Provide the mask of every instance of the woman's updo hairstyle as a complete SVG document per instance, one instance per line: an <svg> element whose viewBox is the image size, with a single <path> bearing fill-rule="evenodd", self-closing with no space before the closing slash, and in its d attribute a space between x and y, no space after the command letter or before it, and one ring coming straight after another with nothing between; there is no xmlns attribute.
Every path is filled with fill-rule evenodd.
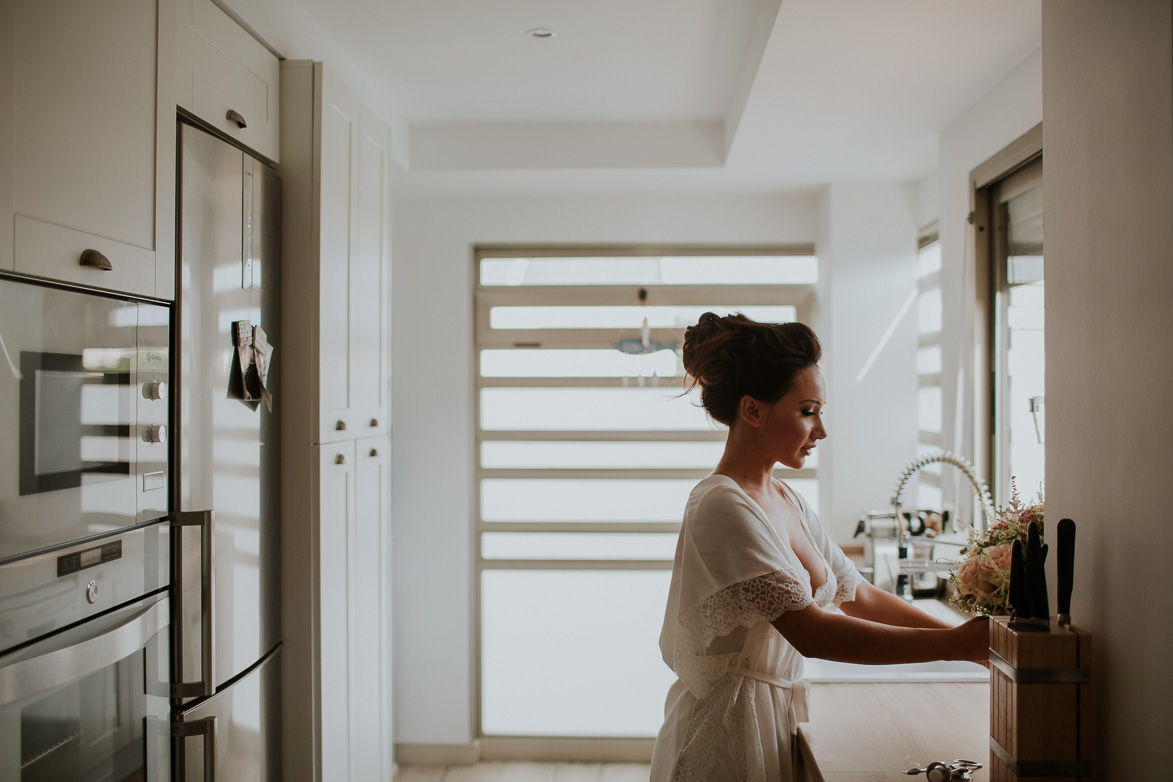
<svg viewBox="0 0 1173 782"><path fill-rule="evenodd" d="M771 405L791 390L799 373L817 364L821 356L821 346L814 332L805 324L794 322L781 324L757 322L741 314L719 316L712 312L705 312L696 324L686 329L682 351L683 365L690 378L688 388L700 385L702 407L717 421L729 426L736 420L741 399L744 395Z"/></svg>

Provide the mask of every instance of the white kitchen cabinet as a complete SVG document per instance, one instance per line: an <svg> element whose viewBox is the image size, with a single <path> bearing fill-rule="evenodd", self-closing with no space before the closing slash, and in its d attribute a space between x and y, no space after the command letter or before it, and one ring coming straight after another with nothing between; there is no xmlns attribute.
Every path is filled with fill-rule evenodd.
<svg viewBox="0 0 1173 782"><path fill-rule="evenodd" d="M282 69L282 112L291 127L282 129L282 148L297 158L280 166L287 193L307 194L300 203L288 204L284 247L287 264L295 251L300 272L289 291L299 318L312 318L317 329L307 335L309 353L318 358L316 376L307 389L312 397L310 409L316 442L325 443L384 434L389 431L389 255L390 153L387 127L320 63L286 62ZM318 168L305 165L320 160Z"/></svg>
<svg viewBox="0 0 1173 782"><path fill-rule="evenodd" d="M390 630L390 528L384 521L390 517L390 438L383 436L356 440L354 523L350 527L351 555L348 605L348 692L350 780L390 781L392 773Z"/></svg>
<svg viewBox="0 0 1173 782"><path fill-rule="evenodd" d="M282 551L284 664L283 722L285 779L338 782L386 782L392 775L390 620L390 445L388 411L389 206L387 130L350 92L317 63L288 63L282 67L280 174L283 182L282 353Z"/></svg>
<svg viewBox="0 0 1173 782"><path fill-rule="evenodd" d="M174 27L174 10L169 0L0 0L0 97L0 261L0 268L25 274L159 298L174 298L175 124L171 94L175 58L169 37ZM159 45L159 30L167 30L163 45Z"/></svg>
<svg viewBox="0 0 1173 782"><path fill-rule="evenodd" d="M350 753L347 735L349 724L349 623L348 601L353 539L352 532L356 517L355 450L353 443L343 443L320 449L321 504L319 509L318 530L320 561L319 611L320 617L320 710L321 780L350 780Z"/></svg>
<svg viewBox="0 0 1173 782"><path fill-rule="evenodd" d="M291 670L285 698L312 695L319 708L297 704L298 721L289 727L316 738L319 759L315 769L310 742L291 745L286 732L285 778L359 782L387 782L391 777L391 672L389 651L390 583L390 533L388 524L390 499L389 440L386 436L317 446L319 498L316 523L318 578L316 600L318 661L312 668L320 672L315 688L306 687L308 679ZM286 667L299 664L290 651L301 646L311 616L285 627ZM290 704L286 704L283 720L290 720ZM295 576L302 581L306 574L304 570Z"/></svg>
<svg viewBox="0 0 1173 782"><path fill-rule="evenodd" d="M278 58L211 0L178 0L176 36L176 103L219 131L273 162L279 162L279 85L280 67Z"/></svg>

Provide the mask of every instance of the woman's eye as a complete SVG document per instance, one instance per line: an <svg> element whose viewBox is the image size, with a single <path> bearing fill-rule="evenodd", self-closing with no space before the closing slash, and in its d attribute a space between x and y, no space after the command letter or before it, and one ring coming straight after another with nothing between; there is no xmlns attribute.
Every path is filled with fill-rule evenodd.
<svg viewBox="0 0 1173 782"><path fill-rule="evenodd" d="M813 410L803 410L802 413L806 416L811 416L815 415L815 411Z"/></svg>

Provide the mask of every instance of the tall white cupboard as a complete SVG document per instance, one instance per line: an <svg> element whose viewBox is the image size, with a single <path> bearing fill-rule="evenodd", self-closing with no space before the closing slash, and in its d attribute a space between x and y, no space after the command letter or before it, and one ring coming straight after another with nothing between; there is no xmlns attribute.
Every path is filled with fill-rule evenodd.
<svg viewBox="0 0 1173 782"><path fill-rule="evenodd" d="M335 782L389 782L393 771L391 728L389 397L390 153L388 128L320 62L286 61L281 66L280 125L283 202L282 490L283 676L284 770L287 779Z"/></svg>

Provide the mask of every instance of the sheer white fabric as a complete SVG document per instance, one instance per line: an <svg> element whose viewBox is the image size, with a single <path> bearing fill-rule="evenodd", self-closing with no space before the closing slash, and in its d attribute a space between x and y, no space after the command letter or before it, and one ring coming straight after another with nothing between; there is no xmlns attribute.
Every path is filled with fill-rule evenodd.
<svg viewBox="0 0 1173 782"><path fill-rule="evenodd" d="M695 487L688 501L676 553L667 608L660 644L664 660L678 675L665 704L665 722L657 738L652 764L651 782L760 782L792 779L791 736L806 717L806 684L802 678L802 656L770 625L780 614L814 605L827 608L853 599L862 576L828 536L811 509L800 497L779 483L779 487L797 508L806 531L825 561L826 582L812 592L810 575L759 506L731 478L712 474Z"/></svg>

